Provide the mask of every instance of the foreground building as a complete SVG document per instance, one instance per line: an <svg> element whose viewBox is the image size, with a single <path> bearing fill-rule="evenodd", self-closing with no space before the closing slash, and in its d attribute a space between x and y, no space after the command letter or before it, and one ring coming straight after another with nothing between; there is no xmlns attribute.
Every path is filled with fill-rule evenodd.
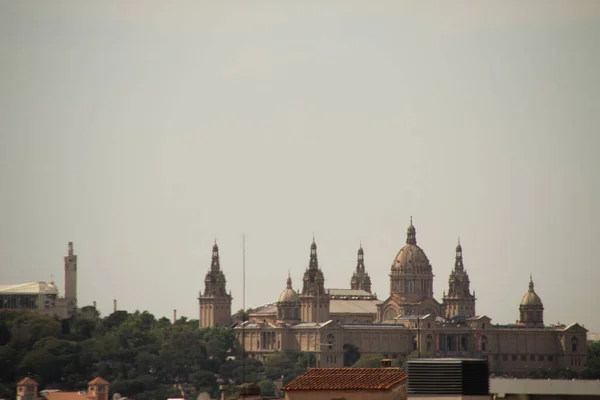
<svg viewBox="0 0 600 400"><path fill-rule="evenodd" d="M47 282L42 281L8 285L0 285L0 310L30 311L48 314L63 319L68 318L74 314L77 309L77 255L74 254L73 243L69 241L68 246L68 253L64 258L64 286L65 290L64 297L60 297L58 289L53 281Z"/></svg>
<svg viewBox="0 0 600 400"><path fill-rule="evenodd" d="M382 302L371 292L371 280L365 269L364 249L359 248L356 270L352 273L349 289L329 289L325 287L325 273L319 268L316 242L311 243L309 262L303 276L301 289L294 291L290 275L277 301L254 310L246 321L235 326L238 345L243 347L247 356L261 359L275 351L298 351L315 353L318 367L342 367L344 345L356 345L362 354L375 353L391 358L416 352L423 356L442 357L467 357L488 359L491 373L517 375L539 370L583 369L586 357L586 329L576 323L569 325L545 325L543 315L544 309L542 301L535 291L531 276L528 290L523 297L518 310L519 319L515 324L495 325L488 316L476 313L476 296L470 285L470 279L464 265L462 244L457 243L453 269L440 302L433 297L433 269L423 249L417 244L416 229L411 220L407 232L406 243L395 256L390 269L390 295ZM225 292L225 277L219 266L212 268L219 251L215 244L213 251L213 263L205 281L205 292L200 297L201 326L223 325L231 322L231 295Z"/></svg>
<svg viewBox="0 0 600 400"><path fill-rule="evenodd" d="M285 393L286 400L328 400L332 399L359 400L406 400L406 374L399 368L395 368L387 365L382 368L312 368L287 384L282 389Z"/></svg>
<svg viewBox="0 0 600 400"><path fill-rule="evenodd" d="M109 400L109 393L110 385L107 381L100 377L95 378L89 382L87 391L75 391L75 392L55 390L43 390L38 392L38 383L30 377L26 377L17 383L17 400Z"/></svg>

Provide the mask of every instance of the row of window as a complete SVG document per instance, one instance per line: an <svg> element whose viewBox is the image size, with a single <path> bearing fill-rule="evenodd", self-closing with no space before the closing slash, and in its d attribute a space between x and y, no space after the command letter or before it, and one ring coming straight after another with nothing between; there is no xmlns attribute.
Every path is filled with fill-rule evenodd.
<svg viewBox="0 0 600 400"><path fill-rule="evenodd" d="M514 354L510 356L510 361L527 361L527 355L518 355ZM553 362L553 355L537 355L537 361L542 362L546 361ZM503 361L509 361L509 356L510 355L506 354L501 355ZM529 355L529 361L536 361L536 355ZM500 358L500 355L496 354L493 356L493 360L497 362Z"/></svg>

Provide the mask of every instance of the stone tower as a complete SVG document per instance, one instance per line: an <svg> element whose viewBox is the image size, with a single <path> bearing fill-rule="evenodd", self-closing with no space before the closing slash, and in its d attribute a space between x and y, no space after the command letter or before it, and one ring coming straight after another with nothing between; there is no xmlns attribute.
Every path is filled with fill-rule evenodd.
<svg viewBox="0 0 600 400"><path fill-rule="evenodd" d="M543 325L543 314L544 308L541 299L534 290L534 284L531 276L530 275L529 290L523 297L519 307L520 317L519 323L531 326L538 326Z"/></svg>
<svg viewBox="0 0 600 400"><path fill-rule="evenodd" d="M324 286L325 278L318 264L317 251L317 246L313 237L313 241L310 248L310 254L309 265L304 274L302 292L300 296L301 310L301 318L302 322L325 322L329 320L329 297L325 290Z"/></svg>
<svg viewBox="0 0 600 400"><path fill-rule="evenodd" d="M365 270L364 257L364 252L361 244L358 250L357 264L356 271L353 273L350 284L352 290L363 290L371 294L371 282L370 278L368 274Z"/></svg>
<svg viewBox="0 0 600 400"><path fill-rule="evenodd" d="M97 400L109 400L109 382L100 377L97 377L88 383L88 393L94 394Z"/></svg>
<svg viewBox="0 0 600 400"><path fill-rule="evenodd" d="M70 314L76 309L77 305L77 255L74 255L73 242L68 242L68 255L64 257L64 267L65 275L64 280L65 288L65 292L64 296L67 302L67 309Z"/></svg>
<svg viewBox="0 0 600 400"><path fill-rule="evenodd" d="M470 282L468 274L464 268L462 247L459 239L456 249L455 261L454 268L451 273L449 279L449 284L448 293L443 295L443 309L445 309L445 317L449 319L458 316L467 317L471 317L475 315L475 305L476 299L474 293L472 294L470 290Z"/></svg>
<svg viewBox="0 0 600 400"><path fill-rule="evenodd" d="M277 302L278 320L291 324L301 322L300 313L300 300L297 292L293 289L291 276L288 273L286 288L281 293Z"/></svg>
<svg viewBox="0 0 600 400"><path fill-rule="evenodd" d="M16 388L17 386L17 393L16 400L36 400L38 397L38 383L30 377L26 377L17 383Z"/></svg>
<svg viewBox="0 0 600 400"><path fill-rule="evenodd" d="M417 245L416 234L416 230L412 222L412 216L407 231L407 236L406 243L397 254L391 267L390 276L390 295L396 298L403 303L408 303L417 304L427 299L433 299L433 276L432 267L424 251Z"/></svg>
<svg viewBox="0 0 600 400"><path fill-rule="evenodd" d="M231 293L227 293L225 276L220 267L219 249L216 241L212 250L212 255L211 266L205 277L205 288L204 293L200 292L199 298L200 322L200 328L220 326L231 326L231 306L232 298Z"/></svg>

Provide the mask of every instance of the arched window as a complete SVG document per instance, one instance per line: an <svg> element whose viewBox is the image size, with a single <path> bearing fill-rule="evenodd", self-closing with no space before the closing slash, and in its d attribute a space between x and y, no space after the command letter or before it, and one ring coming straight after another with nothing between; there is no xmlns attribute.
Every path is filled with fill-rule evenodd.
<svg viewBox="0 0 600 400"><path fill-rule="evenodd" d="M578 347L578 343L579 341L576 337L572 337L571 342L571 348L573 353L577 352Z"/></svg>
<svg viewBox="0 0 600 400"><path fill-rule="evenodd" d="M487 338L484 334L481 338L481 351L485 352L486 350L487 352Z"/></svg>
<svg viewBox="0 0 600 400"><path fill-rule="evenodd" d="M428 352L431 351L432 347L432 345L433 339L431 334L428 334L427 336L426 343L426 347Z"/></svg>
<svg viewBox="0 0 600 400"><path fill-rule="evenodd" d="M416 335L414 336L413 337L413 350L415 350L415 352L418 348L418 340Z"/></svg>
<svg viewBox="0 0 600 400"><path fill-rule="evenodd" d="M397 313L395 309L394 308L390 308L386 310L384 314L384 320L387 321L393 320L397 315Z"/></svg>

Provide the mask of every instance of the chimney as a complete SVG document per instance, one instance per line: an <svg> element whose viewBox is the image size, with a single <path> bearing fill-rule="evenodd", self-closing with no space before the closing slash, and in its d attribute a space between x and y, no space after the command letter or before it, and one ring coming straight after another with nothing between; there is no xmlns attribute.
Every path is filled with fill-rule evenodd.
<svg viewBox="0 0 600 400"><path fill-rule="evenodd" d="M220 395L220 399L222 400L226 400L226 396L228 388L228 385L224 384L220 384L219 387Z"/></svg>
<svg viewBox="0 0 600 400"><path fill-rule="evenodd" d="M381 362L381 367L384 368L388 368L392 367L392 359L382 359Z"/></svg>
<svg viewBox="0 0 600 400"><path fill-rule="evenodd" d="M95 300L94 302L93 300L93 307L96 311L96 305L97 305Z"/></svg>
<svg viewBox="0 0 600 400"><path fill-rule="evenodd" d="M174 324L177 320L177 311L175 308L173 311L173 322Z"/></svg>
<svg viewBox="0 0 600 400"><path fill-rule="evenodd" d="M117 310L117 301L115 298L113 301L113 312L116 312Z"/></svg>

